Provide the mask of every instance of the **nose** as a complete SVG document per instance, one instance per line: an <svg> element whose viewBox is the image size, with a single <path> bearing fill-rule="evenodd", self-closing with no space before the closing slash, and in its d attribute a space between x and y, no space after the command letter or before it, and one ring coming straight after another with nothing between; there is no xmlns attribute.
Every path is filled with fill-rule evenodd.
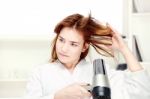
<svg viewBox="0 0 150 99"><path fill-rule="evenodd" d="M62 52L67 52L69 48L68 44L66 43L62 45Z"/></svg>

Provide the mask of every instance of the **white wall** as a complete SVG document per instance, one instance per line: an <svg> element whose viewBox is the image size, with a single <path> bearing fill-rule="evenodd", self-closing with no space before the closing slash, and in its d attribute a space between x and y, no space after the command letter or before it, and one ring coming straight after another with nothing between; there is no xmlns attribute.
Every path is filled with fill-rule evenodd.
<svg viewBox="0 0 150 99"><path fill-rule="evenodd" d="M150 23L150 12L145 12L139 11L141 12L135 12L134 9L134 2L133 2L134 0L125 0L123 1L124 7L124 12L123 14L124 18L124 22L123 31L127 33L126 34L128 37L128 44L131 49L133 52L134 53L135 53L134 44L132 40L133 39L133 35L135 35L137 39L138 44L141 56L142 56L143 62L148 62L149 64L150 60L150 56L149 58L150 53L149 48L150 50L150 46L148 46L148 42L150 42L150 38L149 40L150 34L150 27L149 29ZM139 3L139 7L145 8L148 4L149 6L150 4L148 3L147 2L149 0L141 0L141 3L140 3L140 0L135 0L139 2L136 3ZM143 2L146 2L147 4L144 7Z"/></svg>
<svg viewBox="0 0 150 99"><path fill-rule="evenodd" d="M140 14L142 15L136 15L132 17L134 17L132 21L132 30L131 30L134 35L136 35L138 42L138 46L139 44L140 52L144 63L145 62L149 62L150 64L150 49L149 51L150 47L149 45L150 39L150 14L149 12L146 16L146 14L144 15Z"/></svg>
<svg viewBox="0 0 150 99"><path fill-rule="evenodd" d="M1 0L0 3L0 28L1 26L0 33L2 35L32 35L30 34L37 35L48 35L53 32L53 28L56 24L58 22L63 18L68 15L74 13L81 13L86 15L91 11L93 16L100 20L101 21L108 22L113 25L121 31L122 29L122 0L73 0Z"/></svg>
<svg viewBox="0 0 150 99"><path fill-rule="evenodd" d="M75 13L80 13L86 15L91 11L93 16L100 21L109 23L120 31L122 32L122 0L1 0L0 3L0 79L17 79L25 78L27 77L27 73L30 69L36 65L41 64L48 61L50 53L49 48L50 50L50 35L53 34L53 30L55 25L66 16Z"/></svg>

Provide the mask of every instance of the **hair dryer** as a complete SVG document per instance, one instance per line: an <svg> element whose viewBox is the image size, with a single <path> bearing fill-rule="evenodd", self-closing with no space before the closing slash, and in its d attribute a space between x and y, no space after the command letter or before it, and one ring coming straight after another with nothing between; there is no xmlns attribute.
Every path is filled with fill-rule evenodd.
<svg viewBox="0 0 150 99"><path fill-rule="evenodd" d="M97 59L93 61L93 71L94 69L93 73L94 71L93 79L93 83L91 91L93 98L94 99L111 99L111 91L109 86L108 77L106 73L106 71L104 61L103 59Z"/></svg>

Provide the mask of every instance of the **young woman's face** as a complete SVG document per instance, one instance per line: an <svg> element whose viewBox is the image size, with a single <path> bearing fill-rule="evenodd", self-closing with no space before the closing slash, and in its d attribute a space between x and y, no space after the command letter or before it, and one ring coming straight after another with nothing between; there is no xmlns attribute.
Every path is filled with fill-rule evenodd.
<svg viewBox="0 0 150 99"><path fill-rule="evenodd" d="M87 48L87 47L84 43L83 35L74 29L72 28L71 28L66 27L62 29L60 33L56 42L56 50L57 56L60 61L65 64L73 64L78 62L80 58L81 53L85 51Z"/></svg>

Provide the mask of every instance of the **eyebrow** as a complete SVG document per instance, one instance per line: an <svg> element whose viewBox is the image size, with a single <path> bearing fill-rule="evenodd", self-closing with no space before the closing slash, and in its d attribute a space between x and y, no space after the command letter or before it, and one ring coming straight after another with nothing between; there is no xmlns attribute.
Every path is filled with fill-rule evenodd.
<svg viewBox="0 0 150 99"><path fill-rule="evenodd" d="M79 42L73 41L68 41L72 43L81 44ZM59 38L64 39L66 38L61 37L63 36L58 36Z"/></svg>

